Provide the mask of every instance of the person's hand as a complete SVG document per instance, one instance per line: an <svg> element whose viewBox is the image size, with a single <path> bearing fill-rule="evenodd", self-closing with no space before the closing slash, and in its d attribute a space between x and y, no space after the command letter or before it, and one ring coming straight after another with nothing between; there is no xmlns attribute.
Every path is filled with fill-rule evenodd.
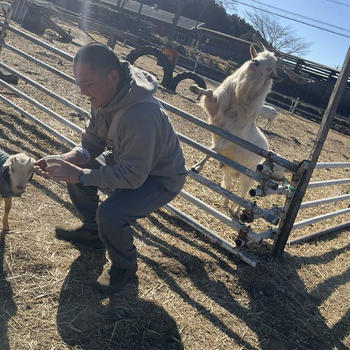
<svg viewBox="0 0 350 350"><path fill-rule="evenodd" d="M47 161L47 166L45 169L47 176L57 181L64 181L72 184L79 183L79 176L83 174L83 170L77 166L62 159L53 159ZM51 166L50 163L54 163Z"/></svg>
<svg viewBox="0 0 350 350"><path fill-rule="evenodd" d="M58 159L62 157L62 155L48 155L50 156L46 156L33 163L34 172L39 175L47 178L48 176L46 169L48 164L49 163L47 163L49 159Z"/></svg>
<svg viewBox="0 0 350 350"><path fill-rule="evenodd" d="M33 164L33 169L35 174L42 176L47 178L48 176L46 170L45 172L46 167L46 163L44 159L41 159L39 160Z"/></svg>
<svg viewBox="0 0 350 350"><path fill-rule="evenodd" d="M62 154L61 158L66 161L72 164L79 166L85 164L86 164L86 159L81 152L76 151L78 150L73 149L72 150L66 153Z"/></svg>

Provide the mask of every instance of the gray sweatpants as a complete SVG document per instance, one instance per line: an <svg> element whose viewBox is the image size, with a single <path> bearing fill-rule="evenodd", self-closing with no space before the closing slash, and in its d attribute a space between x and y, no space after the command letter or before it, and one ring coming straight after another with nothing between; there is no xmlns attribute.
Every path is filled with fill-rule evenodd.
<svg viewBox="0 0 350 350"><path fill-rule="evenodd" d="M179 192L169 192L166 188L161 177L149 176L143 185L137 189L125 189L115 190L106 200L99 204L99 199L97 188L93 186L83 186L80 184L67 184L68 191L72 201L85 227L89 230L95 231L98 230L99 236L106 248L113 265L119 268L128 268L134 265L136 261L136 249L133 243L133 228L130 226L139 218L145 217L159 208L172 200Z"/></svg>

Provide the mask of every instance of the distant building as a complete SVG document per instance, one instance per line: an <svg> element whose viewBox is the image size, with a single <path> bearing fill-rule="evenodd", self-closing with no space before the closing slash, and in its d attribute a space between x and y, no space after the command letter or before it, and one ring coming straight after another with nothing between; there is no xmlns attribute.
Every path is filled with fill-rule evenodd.
<svg viewBox="0 0 350 350"><path fill-rule="evenodd" d="M194 40L192 45L202 51L215 56L220 56L221 58L228 59L240 64L250 59L249 49L251 42L246 40L241 39L227 34L216 31L201 26L193 30L195 31Z"/></svg>
<svg viewBox="0 0 350 350"><path fill-rule="evenodd" d="M146 5L132 0L128 0L125 6L122 10L125 13L135 16L139 16L143 19L153 23L153 31L161 36L167 36L174 19L174 14L157 8L157 7ZM188 45L192 42L195 29L201 27L204 23L182 16L181 16L177 24L175 36L176 41L184 45ZM100 0L99 4L107 6L115 10L119 9L117 5L118 0Z"/></svg>

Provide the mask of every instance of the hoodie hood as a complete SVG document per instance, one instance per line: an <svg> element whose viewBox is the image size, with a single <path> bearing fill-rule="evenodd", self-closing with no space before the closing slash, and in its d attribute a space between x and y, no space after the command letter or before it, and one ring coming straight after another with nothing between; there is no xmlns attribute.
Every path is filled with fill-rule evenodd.
<svg viewBox="0 0 350 350"><path fill-rule="evenodd" d="M121 63L122 67L120 88L112 100L107 106L100 108L101 111L105 114L109 114L128 106L133 104L137 101L144 99L153 95L157 91L158 87L157 79L149 73L131 65L128 61L122 61Z"/></svg>

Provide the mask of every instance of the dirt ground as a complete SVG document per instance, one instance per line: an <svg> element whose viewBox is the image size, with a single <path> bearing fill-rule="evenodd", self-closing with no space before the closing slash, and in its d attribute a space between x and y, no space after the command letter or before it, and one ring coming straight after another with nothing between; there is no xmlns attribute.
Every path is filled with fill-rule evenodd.
<svg viewBox="0 0 350 350"><path fill-rule="evenodd" d="M79 223L66 191L65 185L35 176L22 197L14 199L10 219L11 232L1 235L0 246L0 350L15 350L187 349L278 350L335 350L350 349L349 272L349 230L340 231L316 241L288 247L281 259L269 259L272 241L255 248L260 262L255 270L206 239L199 233L163 209L139 221L135 229L135 244L138 250L138 280L122 292L107 298L95 292L91 286L101 271L106 252L69 244L55 239L54 228L58 223ZM44 155L64 152L68 147L48 132L1 102L0 107L0 148L11 154L22 151L38 159ZM272 150L291 160L300 161L309 157L320 125L282 111L268 129L264 120L257 122L268 138ZM89 104L76 87L5 49L1 55L1 61L88 111ZM53 66L66 74L72 75L71 63L9 32L6 42ZM205 115L188 89L190 82L183 81L174 95L160 87L157 97L206 121ZM175 206L224 238L233 242L237 233L181 198L172 201ZM79 135L61 124L4 87L0 87L1 94L75 142L79 142ZM349 161L350 137L330 131L319 161ZM87 121L53 99L20 80L18 88L82 128ZM66 44L59 41L54 33L47 32L43 39L73 56L81 44L88 43L91 39L71 24L60 22L61 27L70 28L76 44ZM210 146L210 134L169 112L176 131L205 145ZM226 214L221 197L189 178L184 189ZM349 184L307 191L305 201L340 195L349 193ZM300 211L296 221L347 207L349 203L340 202ZM345 215L293 231L291 239L349 220ZM315 170L312 181L349 178L349 169ZM210 160L201 174L217 183L222 182L217 160ZM152 57L142 57L135 64L162 78L161 70ZM202 154L183 144L188 168L200 159ZM265 208L283 204L283 199L270 196L258 199L257 204ZM251 226L256 233L270 226L260 219ZM130 51L129 47L117 44L116 51L122 59ZM95 39L106 43L107 39L94 33L90 33Z"/></svg>

